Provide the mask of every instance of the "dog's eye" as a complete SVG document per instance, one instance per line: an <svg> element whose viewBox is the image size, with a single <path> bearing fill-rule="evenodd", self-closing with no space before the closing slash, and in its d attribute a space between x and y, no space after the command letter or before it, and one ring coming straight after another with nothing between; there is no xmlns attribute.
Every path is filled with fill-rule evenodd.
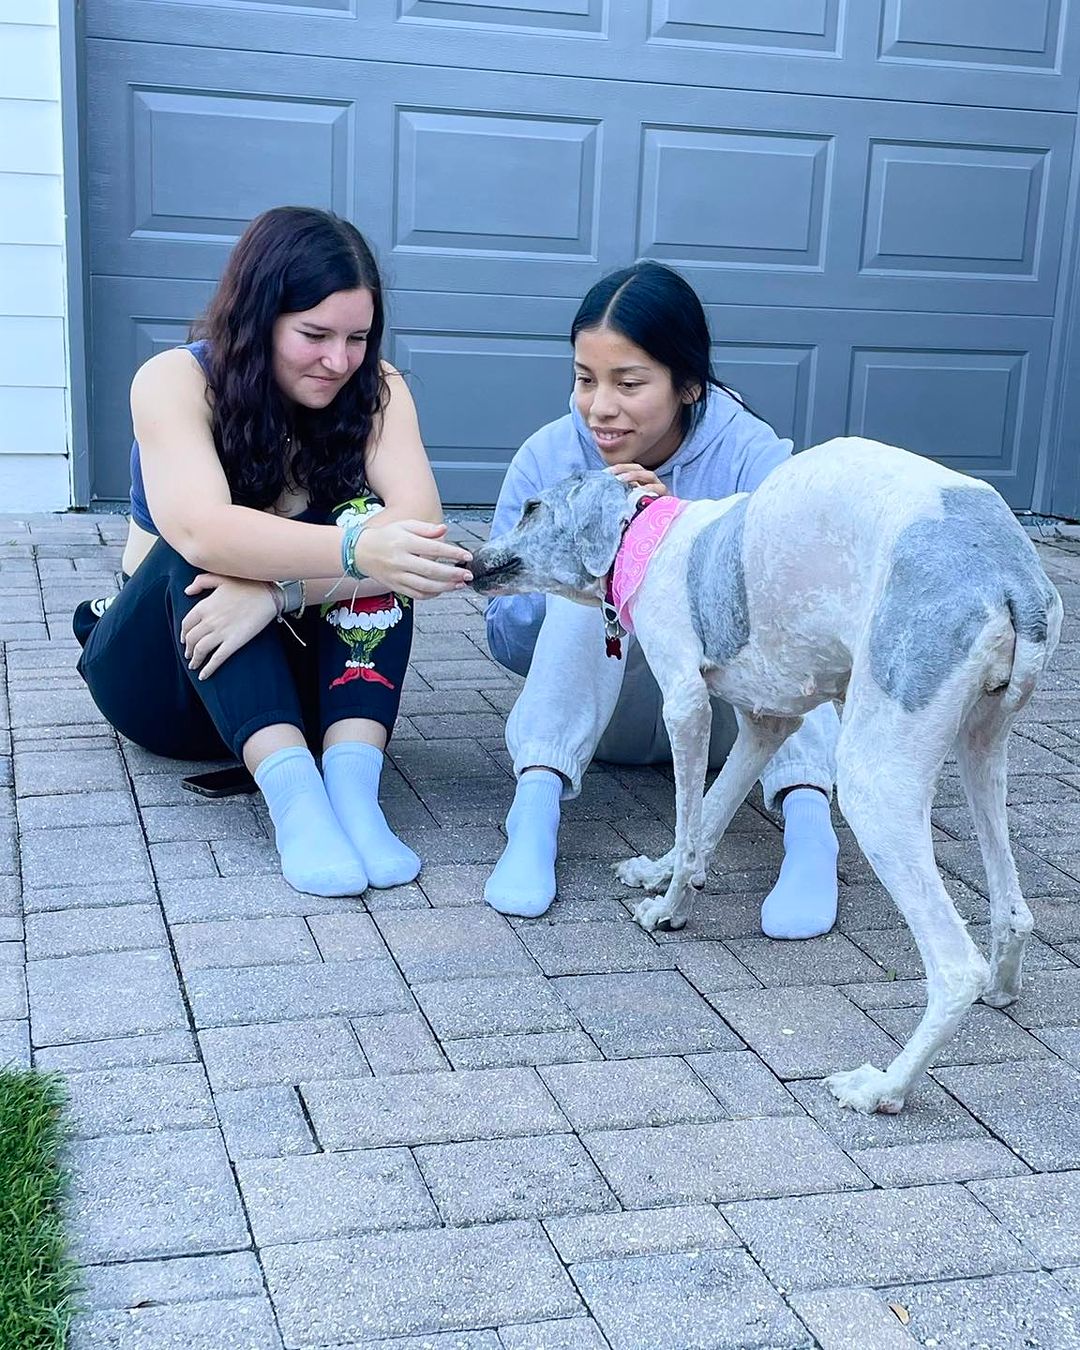
<svg viewBox="0 0 1080 1350"><path fill-rule="evenodd" d="M540 503L538 499L528 499L524 504L522 510L522 520L526 519L539 509Z"/></svg>

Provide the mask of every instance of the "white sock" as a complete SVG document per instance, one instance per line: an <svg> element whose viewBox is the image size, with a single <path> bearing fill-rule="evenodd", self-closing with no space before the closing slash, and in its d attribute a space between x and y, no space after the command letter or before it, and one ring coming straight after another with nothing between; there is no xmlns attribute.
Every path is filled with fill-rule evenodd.
<svg viewBox="0 0 1080 1350"><path fill-rule="evenodd" d="M386 822L378 800L379 783L384 759L383 752L375 746L361 742L342 742L325 749L322 759L323 776L331 805L338 820L364 864L370 884L377 888L386 888L405 884L414 880L420 871L421 861L417 854L395 835Z"/></svg>
<svg viewBox="0 0 1080 1350"><path fill-rule="evenodd" d="M508 844L485 885L484 896L487 903L502 913L534 918L548 910L555 897L555 867L563 779L550 769L528 769L519 779L513 804L506 820Z"/></svg>
<svg viewBox="0 0 1080 1350"><path fill-rule="evenodd" d="M255 771L254 776L266 800L275 829L275 839L285 879L298 891L324 896L359 895L367 888L367 877L363 864L336 819L313 757L307 747L286 747L267 756Z"/></svg>
<svg viewBox="0 0 1080 1350"><path fill-rule="evenodd" d="M763 902L761 920L762 930L769 937L781 939L803 939L827 933L836 921L838 893L836 871L838 843L831 824L829 799L816 788L797 788L787 793L783 801L785 855L778 881Z"/></svg>

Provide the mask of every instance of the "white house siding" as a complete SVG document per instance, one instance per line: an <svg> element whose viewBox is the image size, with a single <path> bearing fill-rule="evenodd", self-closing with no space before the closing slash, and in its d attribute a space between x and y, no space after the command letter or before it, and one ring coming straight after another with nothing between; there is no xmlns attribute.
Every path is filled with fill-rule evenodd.
<svg viewBox="0 0 1080 1350"><path fill-rule="evenodd" d="M65 509L71 504L69 379L66 334L65 249L62 166L58 0L4 0L0 7L0 512Z"/></svg>

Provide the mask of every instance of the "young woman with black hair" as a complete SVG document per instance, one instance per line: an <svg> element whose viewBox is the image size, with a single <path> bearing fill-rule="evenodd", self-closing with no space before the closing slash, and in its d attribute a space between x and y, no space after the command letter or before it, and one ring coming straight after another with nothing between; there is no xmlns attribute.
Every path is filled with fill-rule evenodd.
<svg viewBox="0 0 1080 1350"><path fill-rule="evenodd" d="M421 860L390 831L377 802L383 752L395 722L412 636L412 602L466 585L469 553L446 542L438 494L422 443L412 399L400 375L380 357L384 318L380 278L369 247L351 223L312 208L275 208L255 219L235 247L206 314L186 346L158 354L138 370L132 386L132 521L123 560L127 583L97 621L84 603L75 614L75 630L85 645L79 668L101 712L120 732L155 754L186 759L238 758L251 770L270 807L283 874L295 888L322 895L345 895L413 880Z"/></svg>
<svg viewBox="0 0 1080 1350"><path fill-rule="evenodd" d="M712 374L706 317L696 293L676 272L652 262L642 262L604 278L587 294L572 324L575 381L569 414L536 432L517 452L503 482L491 531L494 537L515 524L524 501L574 471L606 468L632 484L690 499L719 498L752 490L793 451L791 441L781 439ZM648 764L671 760L659 690L636 644L630 639L622 661L607 658L600 612L561 597L528 595L494 598L487 609L487 636L494 658L527 679L507 722L507 743L519 781L507 822L508 845L485 886L486 901L504 914L539 915L554 899L560 801L578 794L583 773L593 758L624 764ZM762 906L762 930L772 937L808 937L828 931L835 922L837 841L829 820L839 720L830 703L809 714L770 763L762 780L767 806L783 805L785 857L779 879ZM715 702L709 766L721 765L735 738L731 708Z"/></svg>

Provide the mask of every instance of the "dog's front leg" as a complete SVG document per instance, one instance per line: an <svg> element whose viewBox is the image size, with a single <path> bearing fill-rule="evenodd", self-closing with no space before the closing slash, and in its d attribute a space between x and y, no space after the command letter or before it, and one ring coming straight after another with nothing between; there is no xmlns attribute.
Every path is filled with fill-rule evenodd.
<svg viewBox="0 0 1080 1350"><path fill-rule="evenodd" d="M702 805L711 723L711 705L704 680L696 672L662 683L664 719L672 750L676 796L676 836L673 850L671 879L664 895L646 898L635 908L635 919L644 929L651 930L663 923L674 929L681 929L689 918L695 894L704 888L706 861L702 851L701 828Z"/></svg>

